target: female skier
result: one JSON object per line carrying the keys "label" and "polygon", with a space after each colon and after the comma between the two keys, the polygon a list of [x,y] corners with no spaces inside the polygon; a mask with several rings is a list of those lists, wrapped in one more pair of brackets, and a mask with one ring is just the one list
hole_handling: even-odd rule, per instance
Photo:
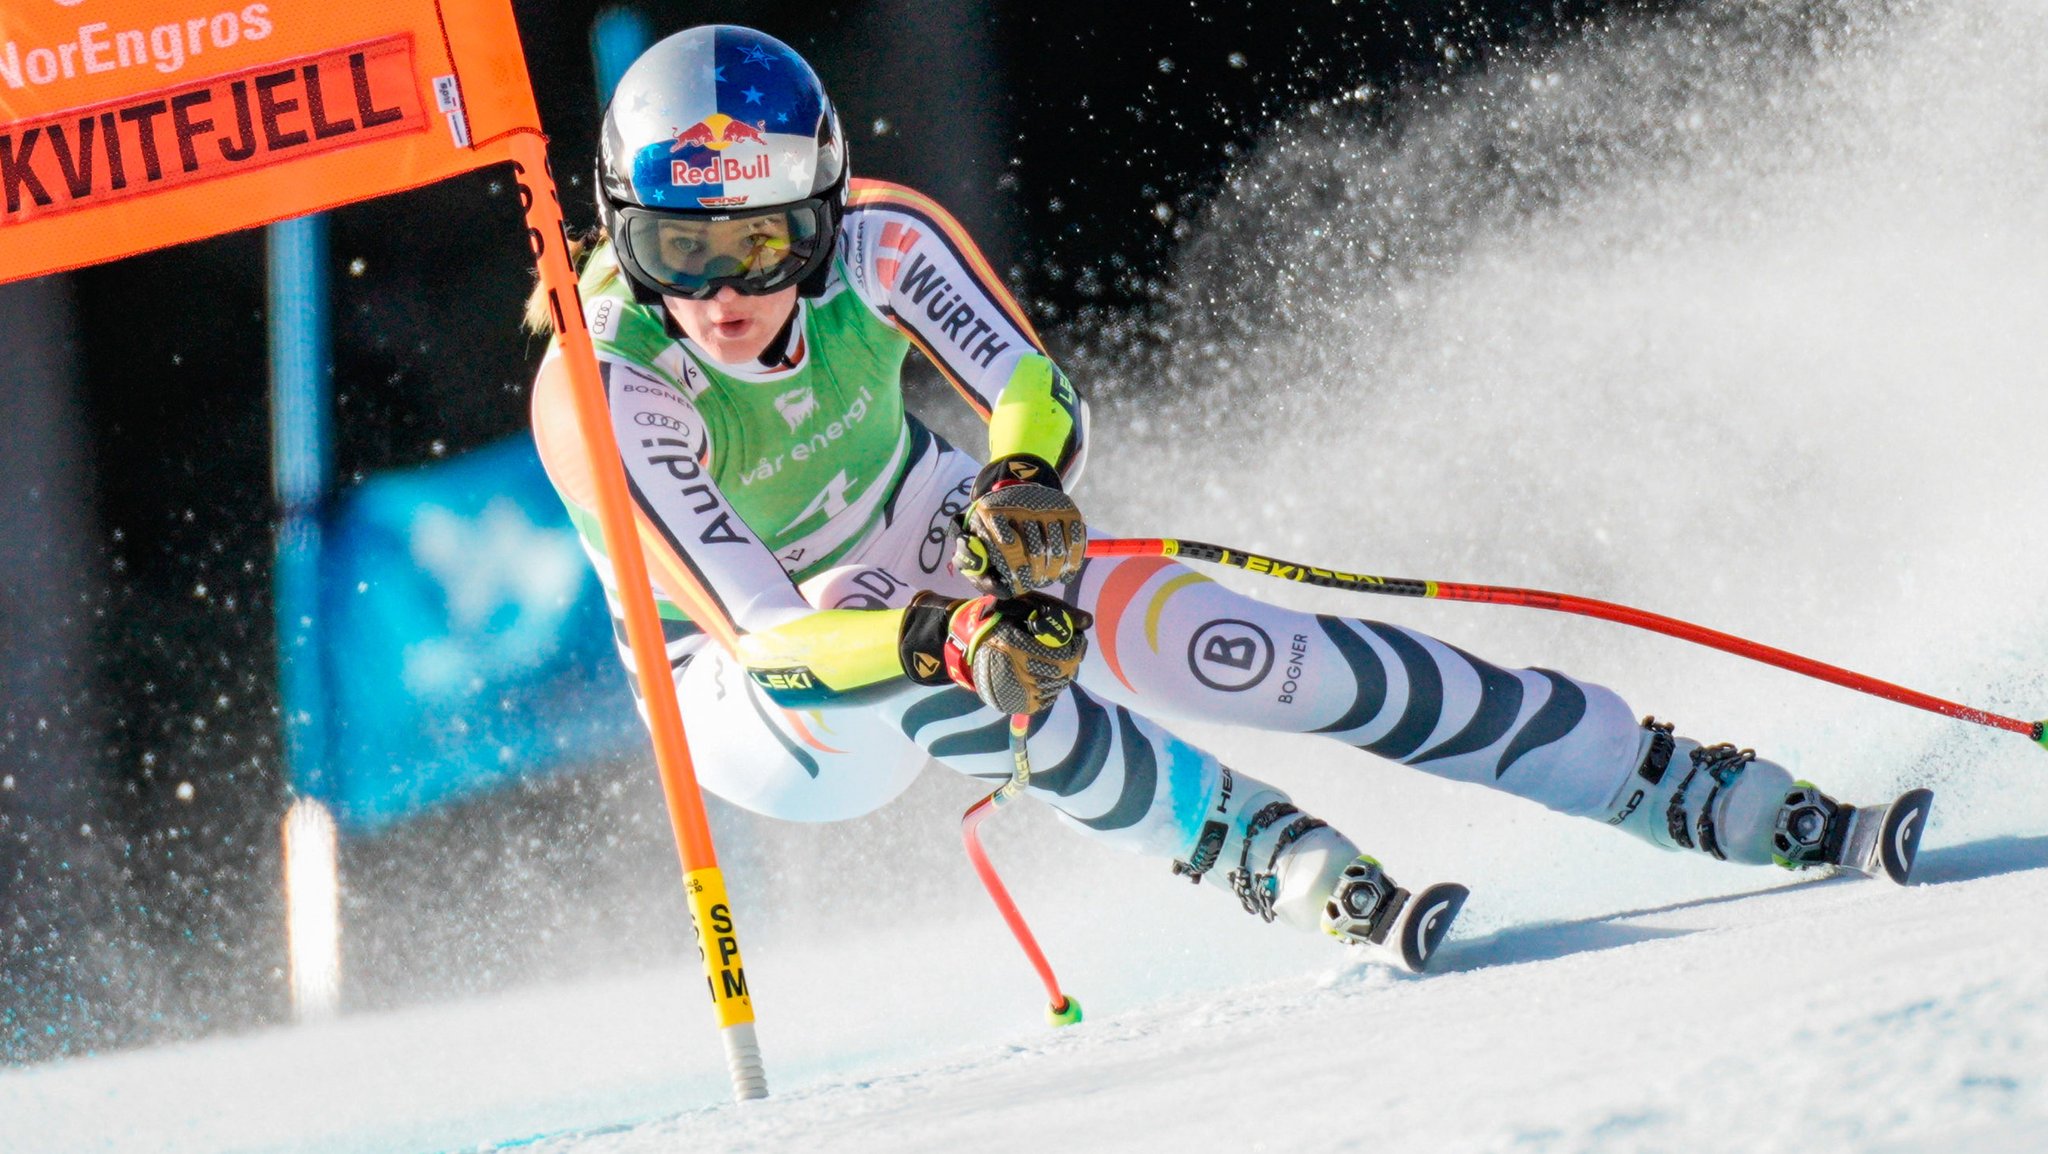
{"label": "female skier", "polygon": [[[582,290],[702,786],[731,803],[781,819],[824,822],[866,814],[903,791],[929,757],[976,778],[1008,778],[1007,713],[1031,713],[1032,794],[1080,829],[1233,893],[1249,913],[1356,942],[1403,947],[1406,965],[1420,966],[1457,909],[1438,902],[1430,919],[1351,839],[1293,805],[1285,792],[1177,738],[1165,724],[1194,717],[1286,733],[1315,733],[1444,777],[1499,789],[1662,845],[1735,862],[1876,869],[1875,810],[1841,804],[1748,750],[1701,744],[1634,715],[1614,692],[1546,669],[1504,670],[1412,629],[1268,606],[1165,558],[1085,559],[1086,523],[1071,496],[1087,451],[1087,409],[1014,300],[951,216],[922,195],[886,183],[850,179],[839,119],[812,69],[782,42],[743,27],[684,30],[652,46],[624,75],[604,116],[596,193],[605,234],[582,272]],[[619,611],[564,366],[552,351],[540,370],[532,409],[540,452]],[[914,344],[989,425],[986,466],[934,435],[904,408],[899,371]]]}

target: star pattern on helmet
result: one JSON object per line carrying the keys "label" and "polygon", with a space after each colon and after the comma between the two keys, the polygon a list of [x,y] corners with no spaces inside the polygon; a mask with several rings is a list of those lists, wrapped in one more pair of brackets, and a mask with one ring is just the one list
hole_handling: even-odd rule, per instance
{"label": "star pattern on helmet", "polygon": [[714,80],[719,83],[724,83],[726,80],[724,65],[714,65]]}
{"label": "star pattern on helmet", "polygon": [[758,45],[746,45],[741,48],[744,58],[743,63],[760,65],[764,68],[772,68],[772,55]]}
{"label": "star pattern on helmet", "polygon": [[759,90],[750,85],[747,89],[743,90],[742,94],[748,104],[761,104],[765,94]]}

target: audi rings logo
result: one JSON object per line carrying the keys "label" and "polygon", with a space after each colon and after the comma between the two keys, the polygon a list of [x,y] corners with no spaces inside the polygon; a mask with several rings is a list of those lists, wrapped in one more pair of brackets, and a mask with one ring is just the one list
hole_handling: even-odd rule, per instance
{"label": "audi rings logo", "polygon": [[1243,620],[1223,619],[1207,623],[1192,636],[1188,651],[1188,664],[1195,678],[1209,688],[1225,692],[1240,692],[1259,684],[1273,668],[1275,652],[1270,636],[1257,625]]}
{"label": "audi rings logo", "polygon": [[936,573],[948,556],[948,546],[958,519],[968,506],[968,496],[975,479],[970,475],[953,488],[930,518],[924,542],[920,546],[918,562],[921,571],[927,574]]}

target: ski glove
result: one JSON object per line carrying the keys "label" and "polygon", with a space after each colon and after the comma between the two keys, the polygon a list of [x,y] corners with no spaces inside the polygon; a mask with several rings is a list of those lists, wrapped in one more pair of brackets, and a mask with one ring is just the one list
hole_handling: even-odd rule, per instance
{"label": "ski glove", "polygon": [[927,685],[957,684],[974,692],[985,703],[1004,714],[1036,714],[1048,708],[1072,681],[1087,650],[1085,630],[1093,624],[1091,615],[1045,594],[1033,593],[1012,600],[988,596],[955,600],[932,591],[916,593],[904,615],[898,651],[910,680]]}
{"label": "ski glove", "polygon": [[1075,503],[1061,489],[1057,471],[1041,459],[1027,454],[1015,454],[995,460],[980,472],[970,493],[970,504],[962,516],[954,553],[955,569],[981,592],[999,597],[1013,597],[1076,577],[1083,562],[1087,538],[1087,527]]}

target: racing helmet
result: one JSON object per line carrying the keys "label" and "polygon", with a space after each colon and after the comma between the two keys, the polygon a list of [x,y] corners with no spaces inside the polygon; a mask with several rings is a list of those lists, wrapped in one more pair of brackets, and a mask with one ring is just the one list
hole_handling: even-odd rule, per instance
{"label": "racing helmet", "polygon": [[790,47],[760,31],[729,25],[705,25],[675,33],[648,48],[622,75],[602,119],[595,194],[601,221],[610,235],[621,271],[642,303],[655,304],[664,295],[705,299],[727,286],[748,294],[767,294],[798,284],[807,296],[822,293],[844,209],[847,175],[844,139],[836,112],[813,69]]}

